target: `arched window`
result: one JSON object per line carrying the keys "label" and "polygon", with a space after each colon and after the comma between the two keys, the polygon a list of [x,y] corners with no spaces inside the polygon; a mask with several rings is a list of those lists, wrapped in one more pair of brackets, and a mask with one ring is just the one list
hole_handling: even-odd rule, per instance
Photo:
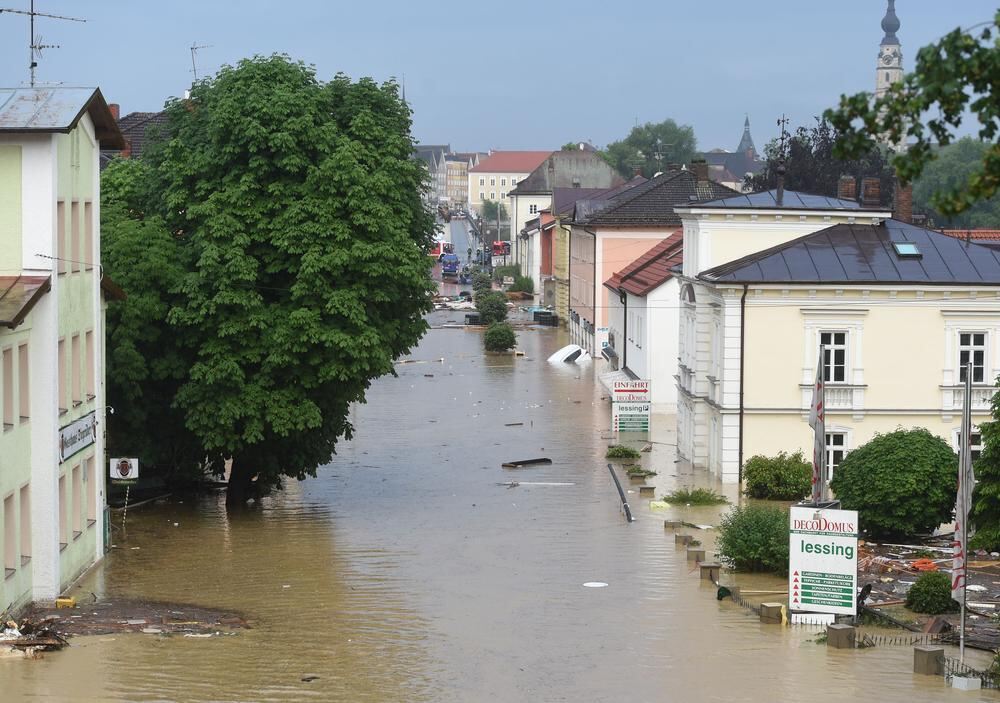
{"label": "arched window", "polygon": [[690,284],[685,284],[681,289],[681,300],[685,302],[694,303],[696,302],[695,292],[693,286]]}

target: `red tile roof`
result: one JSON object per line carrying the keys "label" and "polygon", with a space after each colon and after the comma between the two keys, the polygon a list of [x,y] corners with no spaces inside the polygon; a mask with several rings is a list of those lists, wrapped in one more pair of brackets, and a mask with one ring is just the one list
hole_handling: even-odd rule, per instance
{"label": "red tile roof", "polygon": [[543,163],[553,152],[549,151],[495,151],[489,156],[482,159],[478,165],[469,170],[470,173],[530,173]]}
{"label": "red tile roof", "polygon": [[604,285],[615,290],[624,290],[636,296],[644,296],[673,277],[673,269],[683,262],[683,230],[678,230],[646,252],[622,270],[612,275]]}
{"label": "red tile roof", "polygon": [[973,229],[969,230],[940,230],[943,234],[960,239],[981,240],[1000,241],[1000,230],[994,229]]}

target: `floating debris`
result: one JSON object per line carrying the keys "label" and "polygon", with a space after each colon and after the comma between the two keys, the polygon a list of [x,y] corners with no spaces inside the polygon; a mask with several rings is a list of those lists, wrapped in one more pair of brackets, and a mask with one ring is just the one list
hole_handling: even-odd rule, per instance
{"label": "floating debris", "polygon": [[522,460],[506,462],[502,464],[502,468],[519,468],[536,465],[545,465],[552,464],[552,459],[542,457],[534,459]]}

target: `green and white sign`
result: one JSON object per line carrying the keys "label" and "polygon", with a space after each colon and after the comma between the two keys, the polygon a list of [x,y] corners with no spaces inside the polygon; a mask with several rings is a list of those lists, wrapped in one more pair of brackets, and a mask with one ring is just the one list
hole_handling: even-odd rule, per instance
{"label": "green and white sign", "polygon": [[649,428],[651,407],[649,402],[613,402],[613,432],[648,432]]}
{"label": "green and white sign", "polygon": [[821,613],[854,614],[856,610],[857,578],[857,544],[858,520],[857,511],[823,509],[804,507],[791,507],[790,514],[789,602],[791,610]]}

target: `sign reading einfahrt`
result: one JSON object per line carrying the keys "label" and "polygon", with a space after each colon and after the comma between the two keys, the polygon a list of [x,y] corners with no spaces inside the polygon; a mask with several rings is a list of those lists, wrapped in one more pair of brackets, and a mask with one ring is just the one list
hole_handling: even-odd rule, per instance
{"label": "sign reading einfahrt", "polygon": [[857,547],[858,517],[856,511],[792,507],[790,514],[789,604],[792,611],[843,614],[854,614],[856,609],[857,579]]}
{"label": "sign reading einfahrt", "polygon": [[634,380],[621,380],[613,382],[612,393],[613,394],[612,401],[617,402],[640,403],[648,403],[651,401],[650,384],[650,380],[639,379]]}

